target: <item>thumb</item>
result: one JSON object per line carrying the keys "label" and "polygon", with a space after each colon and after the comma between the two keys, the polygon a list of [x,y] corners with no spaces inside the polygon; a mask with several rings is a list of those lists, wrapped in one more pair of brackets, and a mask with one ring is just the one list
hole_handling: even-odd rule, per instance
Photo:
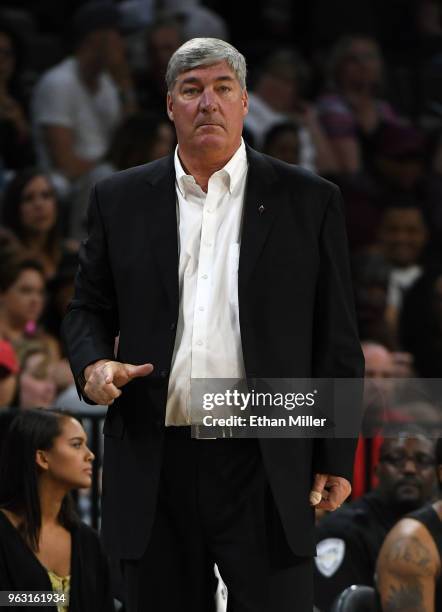
{"label": "thumb", "polygon": [[309,499],[311,505],[315,506],[321,502],[322,498],[322,494],[327,481],[327,475],[318,473],[315,476],[313,485],[310,494]]}
{"label": "thumb", "polygon": [[141,365],[125,364],[126,372],[130,379],[147,376],[154,370],[153,365],[149,363]]}

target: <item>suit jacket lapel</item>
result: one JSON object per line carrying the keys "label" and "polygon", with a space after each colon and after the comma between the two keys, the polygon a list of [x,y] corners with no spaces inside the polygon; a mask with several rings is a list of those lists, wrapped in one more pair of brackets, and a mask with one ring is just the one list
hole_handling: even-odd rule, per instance
{"label": "suit jacket lapel", "polygon": [[178,236],[176,206],[175,175],[173,155],[163,161],[163,163],[156,175],[147,179],[153,188],[150,197],[152,201],[149,218],[150,242],[153,254],[158,266],[163,283],[173,308],[178,312],[179,300],[178,255]]}
{"label": "suit jacket lapel", "polygon": [[277,176],[273,167],[264,156],[247,146],[247,155],[249,164],[244,205],[240,255],[238,281],[240,303],[245,293],[246,287],[255,267],[277,213],[277,196],[276,192],[277,184]]}

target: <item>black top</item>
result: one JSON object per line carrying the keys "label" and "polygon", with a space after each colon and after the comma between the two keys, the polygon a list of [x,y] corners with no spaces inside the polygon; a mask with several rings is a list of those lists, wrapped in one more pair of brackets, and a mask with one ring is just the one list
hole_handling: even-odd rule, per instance
{"label": "black top", "polygon": [[344,505],[341,509],[327,515],[317,526],[317,554],[314,571],[315,589],[315,604],[321,611],[328,612],[336,597],[346,588],[354,584],[374,586],[374,573],[378,554],[387,533],[403,515],[402,511],[385,502],[376,491],[372,491],[352,502]]}
{"label": "black top", "polygon": [[[409,517],[418,521],[425,525],[433,539],[437,548],[441,562],[442,562],[442,521],[432,505],[428,505],[410,514]],[[442,610],[442,574],[439,574],[435,587],[435,610]]]}
{"label": "black top", "polygon": [[[115,612],[110,586],[109,572],[106,558],[102,550],[99,538],[95,531],[83,523],[79,524],[71,530],[72,542],[70,593],[69,612]],[[40,562],[15,528],[0,510],[0,590],[8,591],[27,590],[52,591],[52,586],[47,571]],[[37,608],[42,612],[52,612],[56,609],[54,605]],[[35,606],[21,607],[22,610],[35,610]]]}

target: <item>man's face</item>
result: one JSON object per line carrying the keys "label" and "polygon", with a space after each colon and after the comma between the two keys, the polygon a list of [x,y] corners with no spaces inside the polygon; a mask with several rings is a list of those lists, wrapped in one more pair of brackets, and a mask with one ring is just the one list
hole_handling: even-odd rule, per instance
{"label": "man's face", "polygon": [[401,267],[412,265],[417,263],[425,245],[427,240],[427,233],[424,221],[421,212],[415,208],[406,209],[396,208],[390,208],[385,213],[381,224],[379,236],[382,247],[386,258],[395,265]]}
{"label": "man's face", "polygon": [[423,438],[400,438],[398,439],[386,439],[381,449],[380,462],[377,469],[379,480],[378,489],[385,499],[395,506],[402,506],[405,511],[417,508],[433,498],[437,483],[434,446],[433,441]]}
{"label": "man's face", "polygon": [[248,111],[248,98],[246,90],[242,90],[235,74],[224,60],[217,64],[195,68],[180,74],[167,98],[167,110],[170,119],[174,122],[180,149],[197,157],[205,157],[212,154],[221,157],[230,158],[239,146],[243,127],[243,120]]}

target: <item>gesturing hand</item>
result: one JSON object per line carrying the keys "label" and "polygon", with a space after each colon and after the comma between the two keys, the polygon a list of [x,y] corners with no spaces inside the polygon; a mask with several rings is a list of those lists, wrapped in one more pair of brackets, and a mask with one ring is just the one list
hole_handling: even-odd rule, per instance
{"label": "gesturing hand", "polygon": [[135,378],[149,375],[154,369],[152,364],[135,365],[109,360],[100,360],[86,367],[85,372],[86,384],[84,388],[84,393],[93,401],[101,405],[110,405],[123,392],[119,389]]}
{"label": "gesturing hand", "polygon": [[310,502],[315,508],[327,510],[337,510],[345,500],[351,493],[351,485],[349,481],[342,477],[317,473],[315,476],[314,483],[310,495]]}

